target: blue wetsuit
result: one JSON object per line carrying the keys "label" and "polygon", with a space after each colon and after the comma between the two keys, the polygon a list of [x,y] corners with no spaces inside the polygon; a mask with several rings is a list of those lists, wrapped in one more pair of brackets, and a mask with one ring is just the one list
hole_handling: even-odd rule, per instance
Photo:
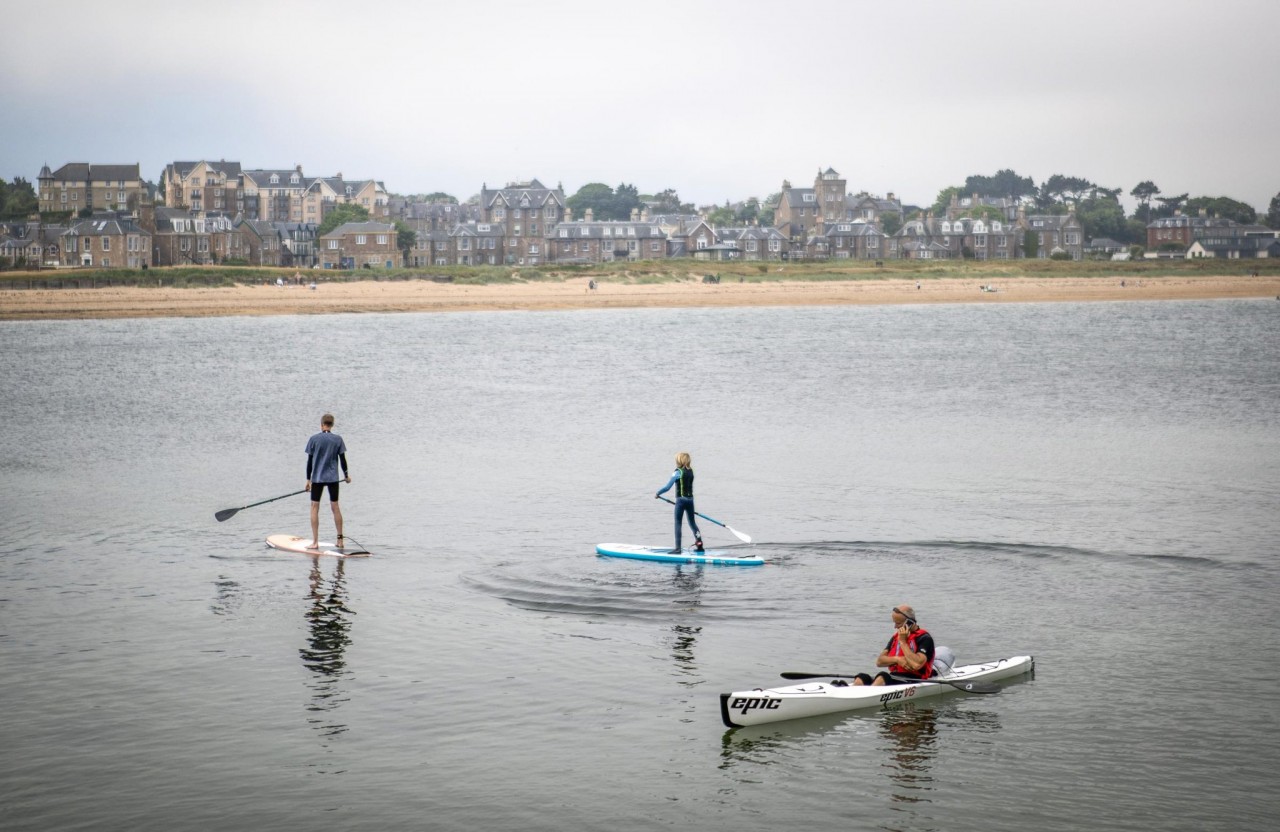
{"label": "blue wetsuit", "polygon": [[700,531],[696,523],[693,493],[694,472],[690,468],[678,468],[667,483],[658,491],[656,496],[660,496],[676,486],[676,495],[674,515],[675,521],[675,551],[680,551],[682,543],[682,519],[686,514],[689,525],[695,536],[695,540],[700,542],[701,538]]}

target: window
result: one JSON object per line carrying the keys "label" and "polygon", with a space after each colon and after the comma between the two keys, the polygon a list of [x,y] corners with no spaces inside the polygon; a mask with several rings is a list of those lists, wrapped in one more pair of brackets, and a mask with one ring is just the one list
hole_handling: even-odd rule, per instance
{"label": "window", "polygon": [[458,247],[460,250],[469,251],[471,248],[471,243],[470,238],[464,237],[460,238]]}
{"label": "window", "polygon": [[747,242],[747,246],[746,250],[750,252],[754,252],[758,251],[758,242],[755,240],[750,240]]}
{"label": "window", "polygon": [[356,236],[356,245],[365,245],[367,242],[367,235],[360,234]]}
{"label": "window", "polygon": [[867,238],[867,249],[878,249],[880,240],[877,236],[871,236]]}
{"label": "window", "polygon": [[807,193],[803,195],[803,202],[811,202],[815,201],[815,194]]}
{"label": "window", "polygon": [[505,219],[505,209],[501,208],[495,208],[494,211],[494,218],[500,221]]}
{"label": "window", "polygon": [[769,250],[775,252],[780,250],[780,241],[777,239],[771,239],[769,242]]}
{"label": "window", "polygon": [[101,251],[110,251],[110,238],[104,235],[101,239]]}
{"label": "window", "polygon": [[435,244],[435,249],[438,251],[446,251],[447,243],[443,241],[437,241]]}
{"label": "window", "polygon": [[568,230],[562,227],[559,231],[559,235],[562,239],[568,237]]}
{"label": "window", "polygon": [[528,250],[531,255],[535,255],[539,253],[539,246],[536,244],[531,244]]}
{"label": "window", "polygon": [[270,184],[279,184],[279,176],[276,174],[272,174],[270,178]]}
{"label": "window", "polygon": [[522,217],[522,212],[520,208],[514,208],[513,211],[513,217],[518,219]]}
{"label": "window", "polygon": [[548,206],[544,212],[544,216],[548,219],[555,219],[557,216],[556,208],[553,206]]}
{"label": "window", "polygon": [[[518,224],[513,227],[513,232],[515,236],[521,236],[521,226]],[[519,212],[517,211],[517,217]]]}
{"label": "window", "polygon": [[651,241],[650,248],[651,252],[657,253],[661,251],[661,245],[660,241]]}
{"label": "window", "polygon": [[530,223],[529,228],[529,235],[538,235],[538,225],[535,223]]}
{"label": "window", "polygon": [[327,241],[329,250],[337,250],[339,247],[337,239]]}
{"label": "window", "polygon": [[382,234],[377,235],[377,245],[386,245],[387,243],[388,235]]}

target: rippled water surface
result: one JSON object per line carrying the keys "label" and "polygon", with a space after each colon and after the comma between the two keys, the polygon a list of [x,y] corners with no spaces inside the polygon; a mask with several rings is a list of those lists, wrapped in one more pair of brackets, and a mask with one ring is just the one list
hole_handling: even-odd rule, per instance
{"label": "rippled water surface", "polygon": [[[1280,811],[1276,592],[1280,583],[1280,303],[1228,302],[372,315],[0,324],[0,412],[6,432],[0,544],[0,802],[5,830],[128,829],[750,829],[809,826],[894,830],[1265,829]],[[867,669],[889,633],[888,608],[905,601],[963,661],[1033,653],[1038,670],[993,696],[948,695],[900,709],[727,731],[719,720],[718,693],[778,683],[781,670],[849,673]],[[302,488],[306,441],[324,410],[335,412],[356,481],[341,492],[348,532],[376,556],[340,563],[266,550],[267,533],[307,533],[307,502],[300,496],[245,510],[221,524],[213,513]],[[768,559],[764,568],[670,566],[595,557],[597,541],[670,542],[670,507],[652,499],[680,449],[693,454],[700,510],[754,536],[751,548],[704,522],[708,543]]]}

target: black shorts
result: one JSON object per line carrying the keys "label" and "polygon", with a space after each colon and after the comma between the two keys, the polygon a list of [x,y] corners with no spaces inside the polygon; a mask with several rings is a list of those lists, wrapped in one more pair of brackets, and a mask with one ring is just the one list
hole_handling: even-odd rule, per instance
{"label": "black shorts", "polygon": [[905,680],[892,678],[887,671],[883,671],[876,674],[874,678],[868,674],[864,673],[856,674],[856,678],[860,680],[864,685],[870,685],[877,679],[883,679],[883,683],[890,686],[895,685],[915,684],[915,681]]}
{"label": "black shorts", "polygon": [[311,502],[321,502],[321,497],[323,490],[327,487],[329,491],[330,502],[338,502],[339,498],[339,482],[323,483],[317,483],[313,482],[311,485]]}

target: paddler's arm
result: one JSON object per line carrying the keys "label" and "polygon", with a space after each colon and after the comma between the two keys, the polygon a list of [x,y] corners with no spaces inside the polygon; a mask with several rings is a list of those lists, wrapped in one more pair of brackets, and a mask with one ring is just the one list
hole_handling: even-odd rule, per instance
{"label": "paddler's arm", "polygon": [[309,452],[307,456],[306,473],[306,484],[305,489],[310,491],[313,466],[313,454]]}
{"label": "paddler's arm", "polygon": [[339,456],[342,470],[346,483],[350,483],[351,479],[346,458],[344,453],[340,453]]}
{"label": "paddler's arm", "polygon": [[672,488],[679,478],[679,473],[677,470],[672,476],[666,484],[655,494],[655,498],[661,497],[665,493]]}

